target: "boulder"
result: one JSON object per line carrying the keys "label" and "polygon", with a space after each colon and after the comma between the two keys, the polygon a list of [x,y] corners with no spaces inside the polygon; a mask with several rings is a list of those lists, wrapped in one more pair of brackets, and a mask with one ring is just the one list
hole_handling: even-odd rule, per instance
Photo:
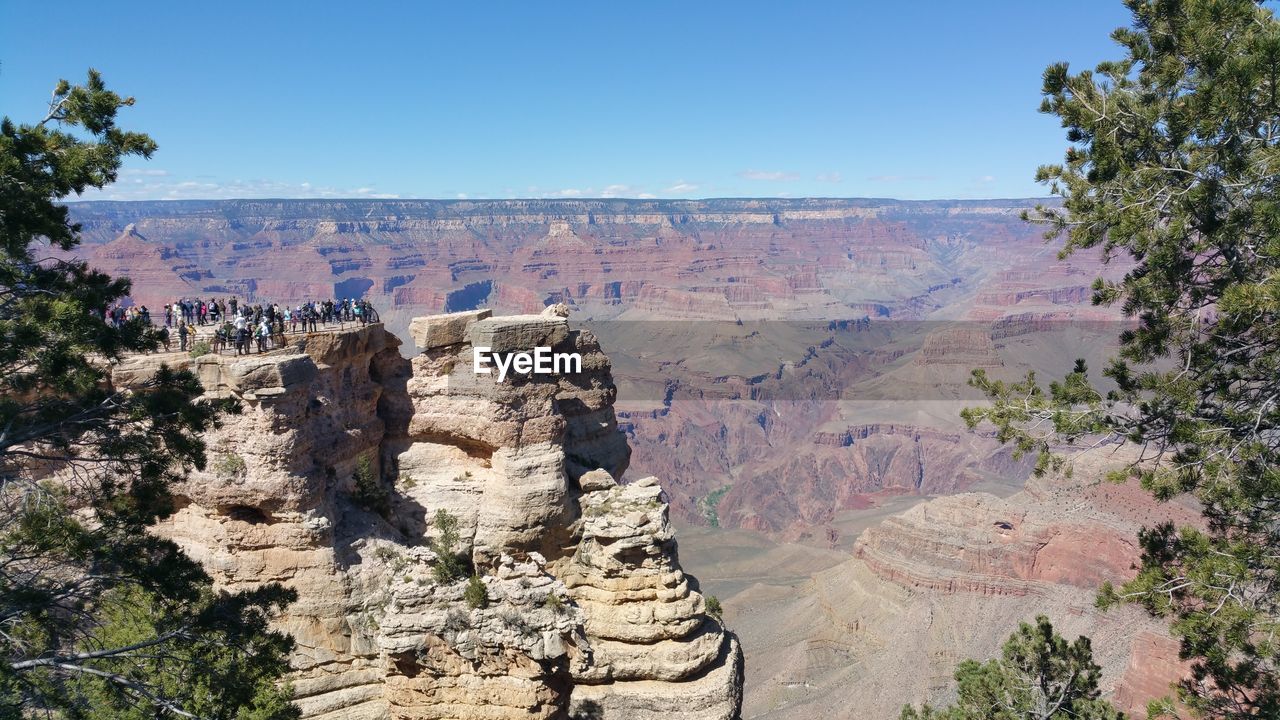
{"label": "boulder", "polygon": [[317,368],[311,357],[305,354],[283,356],[272,355],[251,357],[231,363],[226,369],[226,382],[232,390],[243,393],[250,392],[261,395],[263,390],[278,388],[289,390],[312,380],[316,375]]}
{"label": "boulder", "polygon": [[570,313],[569,305],[562,303],[555,303],[544,308],[542,315],[549,317],[562,317],[567,318]]}
{"label": "boulder", "polygon": [[580,489],[584,492],[593,492],[612,489],[617,486],[616,480],[606,471],[602,469],[596,469],[588,472],[582,475],[579,480]]}
{"label": "boulder", "polygon": [[469,328],[475,323],[491,317],[492,311],[488,309],[476,310],[414,318],[411,322],[409,331],[419,349],[426,350],[454,345],[467,341]]}
{"label": "boulder", "polygon": [[176,370],[185,370],[190,368],[193,362],[186,352],[173,352],[144,355],[138,355],[129,357],[111,367],[111,382],[117,387],[139,387],[153,376],[162,364]]}
{"label": "boulder", "polygon": [[480,320],[469,328],[469,342],[474,347],[489,347],[494,352],[529,351],[536,347],[555,347],[568,338],[569,330],[566,318],[557,316],[535,315],[518,315]]}

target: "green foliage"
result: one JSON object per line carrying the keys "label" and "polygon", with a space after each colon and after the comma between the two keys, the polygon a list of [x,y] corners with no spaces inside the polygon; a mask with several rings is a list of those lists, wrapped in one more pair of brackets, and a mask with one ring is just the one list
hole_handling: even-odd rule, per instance
{"label": "green foliage", "polygon": [[478,574],[473,574],[468,581],[467,586],[464,592],[464,598],[470,608],[474,609],[478,609],[487,607],[489,603],[489,598],[486,587]]}
{"label": "green foliage", "polygon": [[705,598],[705,614],[713,618],[718,622],[722,622],[723,618],[723,608],[721,603],[717,597],[713,595],[707,595]]}
{"label": "green foliage", "polygon": [[233,478],[241,476],[246,470],[247,466],[243,457],[235,453],[225,453],[218,456],[214,461],[212,468],[219,477],[228,478]]}
{"label": "green foliage", "polygon": [[1098,681],[1102,670],[1093,660],[1089,638],[1082,636],[1070,644],[1056,632],[1046,617],[1039,616],[1034,626],[1023,622],[1004,644],[1001,658],[982,663],[972,660],[962,661],[954,674],[959,687],[956,705],[944,709],[903,707],[900,720],[1119,720],[1125,716],[1108,703],[1099,699]]}
{"label": "green foliage", "polygon": [[93,70],[82,87],[60,81],[44,119],[31,125],[0,120],[0,621],[0,717],[169,717],[189,706],[210,717],[285,718],[294,712],[272,682],[283,670],[289,640],[266,630],[266,619],[292,597],[276,585],[237,595],[213,593],[210,578],[174,544],[148,532],[150,525],[174,512],[171,484],[207,462],[200,433],[217,425],[219,411],[238,411],[234,404],[200,400],[202,389],[194,375],[162,366],[152,378],[126,389],[109,383],[109,364],[127,353],[157,350],[160,334],[139,321],[115,328],[102,321],[103,310],[127,297],[130,282],[93,271],[84,262],[52,258],[77,247],[80,228],[69,222],[64,198],[112,182],[126,156],[149,157],[156,147],[149,137],[117,128],[117,111],[134,103],[108,90]]}
{"label": "green foliage", "polygon": [[212,352],[212,348],[209,342],[204,340],[193,342],[189,351],[189,356],[194,359],[210,354]]}
{"label": "green foliage", "polygon": [[353,476],[354,489],[353,498],[358,505],[385,518],[389,517],[391,510],[391,498],[389,490],[384,486],[368,454],[357,457],[356,467]]}
{"label": "green foliage", "polygon": [[[101,617],[103,625],[80,644],[85,653],[101,647],[123,647],[147,642],[147,653],[117,672],[123,680],[110,680],[91,675],[83,681],[92,717],[107,720],[146,720],[157,716],[154,708],[137,703],[133,695],[122,687],[122,682],[141,687],[190,713],[208,720],[289,720],[300,716],[298,709],[289,703],[289,690],[275,682],[288,668],[286,657],[293,645],[291,638],[269,630],[267,609],[279,609],[294,599],[294,592],[272,586],[241,596],[236,604],[218,606],[211,590],[203,593],[192,602],[170,603],[135,588],[123,588],[104,596]],[[201,633],[173,632],[165,619],[177,615],[190,615],[201,625]],[[116,671],[111,662],[88,662],[90,668],[107,672]]]}
{"label": "green foliage", "polygon": [[457,548],[460,539],[458,531],[458,519],[442,508],[437,510],[434,520],[434,526],[436,530],[436,537],[429,541],[429,546],[438,557],[433,568],[433,574],[437,582],[444,584],[452,583],[463,576],[467,572],[469,563],[458,553]]}
{"label": "green foliage", "polygon": [[699,504],[703,515],[711,527],[719,527],[718,508],[719,503],[731,488],[733,486],[724,486],[707,494]]}
{"label": "green foliage", "polygon": [[1078,359],[1074,368],[1061,382],[1051,382],[1047,390],[1039,385],[1035,373],[1030,371],[1021,382],[1007,382],[990,379],[982,369],[975,370],[968,384],[981,390],[995,402],[988,407],[962,409],[961,415],[971,430],[983,421],[991,422],[997,427],[997,439],[1003,443],[1012,443],[1014,458],[1020,458],[1031,452],[1037,452],[1036,475],[1059,470],[1064,466],[1064,457],[1048,452],[1049,444],[1059,438],[1069,444],[1081,437],[1106,434],[1108,430],[1101,408],[1105,399],[1089,385],[1087,365]]}
{"label": "green foliage", "polygon": [[1117,388],[1103,396],[1091,390],[1083,363],[1066,381],[1044,392],[1033,378],[1007,386],[975,373],[974,384],[987,392],[993,405],[965,411],[970,425],[989,420],[1020,452],[1039,452],[1041,471],[1062,465],[1049,451],[1056,441],[1121,439],[1143,447],[1144,460],[1125,471],[1161,500],[1191,493],[1202,505],[1205,522],[1199,528],[1154,527],[1142,532],[1143,565],[1136,579],[1118,589],[1106,587],[1098,600],[1103,606],[1127,600],[1169,620],[1194,671],[1179,687],[1179,699],[1204,716],[1220,718],[1280,717],[1280,393],[1280,137],[1280,23],[1266,7],[1250,0],[1127,0],[1135,23],[1112,34],[1126,57],[1073,75],[1063,63],[1045,70],[1043,111],[1060,117],[1071,145],[1062,164],[1041,167],[1038,178],[1064,199],[1060,208],[1040,207],[1029,219],[1048,224],[1050,238],[1065,238],[1063,254],[1097,247],[1105,257],[1128,256],[1134,265],[1121,281],[1096,280],[1094,302],[1119,305],[1136,325],[1121,334],[1121,353],[1104,372]]}
{"label": "green foliage", "polygon": [[554,592],[549,592],[545,597],[543,601],[544,607],[558,614],[564,609],[564,603],[560,596]]}

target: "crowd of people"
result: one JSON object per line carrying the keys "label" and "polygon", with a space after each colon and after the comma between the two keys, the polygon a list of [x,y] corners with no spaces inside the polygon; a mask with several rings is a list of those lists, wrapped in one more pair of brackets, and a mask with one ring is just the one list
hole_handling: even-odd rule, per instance
{"label": "crowd of people", "polygon": [[[224,299],[181,299],[163,306],[163,325],[160,330],[165,350],[171,350],[175,334],[179,351],[193,350],[198,339],[209,342],[209,350],[217,353],[233,348],[237,355],[250,354],[256,346],[258,353],[285,346],[287,333],[314,332],[320,327],[334,324],[379,322],[379,315],[368,300],[351,298],[307,302],[292,306],[277,303],[242,303],[236,296]],[[146,306],[113,306],[104,313],[106,320],[117,327],[135,319],[151,325],[151,314]],[[211,333],[199,328],[214,326]]]}
{"label": "crowd of people", "polygon": [[144,323],[148,324],[152,323],[149,311],[145,305],[141,306],[133,306],[125,307],[121,305],[114,305],[104,313],[104,320],[114,327],[118,329],[128,322],[135,320],[140,320]]}

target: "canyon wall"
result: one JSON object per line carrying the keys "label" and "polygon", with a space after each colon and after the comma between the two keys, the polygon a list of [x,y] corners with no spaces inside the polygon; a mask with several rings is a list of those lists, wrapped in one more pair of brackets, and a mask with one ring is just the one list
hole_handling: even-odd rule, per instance
{"label": "canyon wall", "polygon": [[594,316],[677,319],[916,317],[977,289],[985,306],[1079,303],[1092,274],[1090,262],[1055,263],[1038,252],[1039,231],[1017,219],[1031,200],[907,202],[871,199],[725,199],[691,200],[443,200],[249,200],[71,204],[72,217],[83,226],[82,254],[102,270],[134,278],[134,299],[153,308],[183,296],[235,295],[255,301],[293,302],[311,298],[365,297],[373,301],[402,340],[410,317],[486,306],[509,312],[533,312],[558,301]]}
{"label": "canyon wall", "polygon": [[[598,200],[264,200],[74,203],[69,207],[86,240],[77,252],[100,270],[133,278],[133,300],[154,310],[180,297],[238,296],[242,301],[293,304],[312,299],[363,297],[373,302],[390,332],[409,344],[412,317],[484,307],[511,313],[539,312],[549,304],[566,303],[613,358],[621,426],[637,454],[637,471],[663,477],[675,518],[685,523],[750,528],[793,539],[830,536],[834,515],[883,495],[953,493],[994,472],[1016,482],[1026,474],[990,439],[965,438],[953,412],[913,411],[920,401],[963,398],[969,368],[981,367],[1013,376],[1032,368],[1055,375],[1028,347],[1098,313],[1088,306],[1088,285],[1110,270],[1082,253],[1061,261],[1045,248],[1040,229],[1018,219],[1032,200],[906,202],[881,199],[715,199],[694,201],[602,199]],[[898,430],[843,441],[855,428],[892,425]],[[1054,346],[1050,359],[1075,360],[1078,343]],[[892,401],[853,412],[843,402],[876,397]],[[926,334],[919,323],[957,322],[958,326]],[[847,331],[854,324],[879,345],[870,346]],[[832,322],[832,333],[810,331],[809,321]]]}
{"label": "canyon wall", "polygon": [[[158,527],[209,569],[221,587],[237,589],[278,581],[300,592],[278,624],[297,640],[291,681],[304,717],[416,720],[455,718],[684,718],[726,720],[738,717],[742,691],[742,658],[737,639],[708,614],[696,581],[682,571],[662,489],[653,477],[618,485],[631,455],[612,410],[615,392],[608,360],[591,334],[571,328],[561,308],[545,314],[496,318],[480,311],[417,319],[412,331],[421,352],[409,361],[383,325],[291,337],[287,347],[254,356],[166,354],[131,358],[114,369],[113,382],[125,387],[146,378],[161,361],[193,369],[211,396],[235,397],[244,409],[207,435],[210,466],[191,475],[179,490],[180,510]],[[582,355],[582,372],[509,377],[504,381],[470,371],[473,343],[503,351],[545,346]],[[438,576],[441,510],[457,521],[459,540],[454,549],[479,579]],[[477,581],[485,589],[482,603],[466,590]]]}

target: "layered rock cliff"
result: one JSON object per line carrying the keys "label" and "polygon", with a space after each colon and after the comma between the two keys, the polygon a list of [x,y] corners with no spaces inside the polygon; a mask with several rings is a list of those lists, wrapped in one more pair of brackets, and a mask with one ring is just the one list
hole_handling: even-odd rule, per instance
{"label": "layered rock cliff", "polygon": [[[162,355],[131,359],[114,370],[114,382],[124,386],[144,378],[160,361],[193,366],[210,394],[240,398],[244,411],[207,435],[211,463],[180,488],[181,509],[158,528],[206,566],[221,586],[233,589],[280,581],[300,593],[279,624],[297,639],[291,682],[307,718],[485,719],[526,718],[737,718],[742,696],[742,659],[737,640],[709,615],[695,580],[681,570],[663,491],[652,477],[619,486],[631,454],[616,424],[609,362],[590,333],[571,329],[562,311],[495,319],[480,311],[417,319],[412,333],[422,352],[409,361],[383,326],[291,337],[290,347],[251,357]],[[507,377],[472,373],[473,343],[504,351],[544,346],[582,355],[582,372]],[[438,511],[457,520],[459,540],[453,548],[476,576],[441,577]]]}

